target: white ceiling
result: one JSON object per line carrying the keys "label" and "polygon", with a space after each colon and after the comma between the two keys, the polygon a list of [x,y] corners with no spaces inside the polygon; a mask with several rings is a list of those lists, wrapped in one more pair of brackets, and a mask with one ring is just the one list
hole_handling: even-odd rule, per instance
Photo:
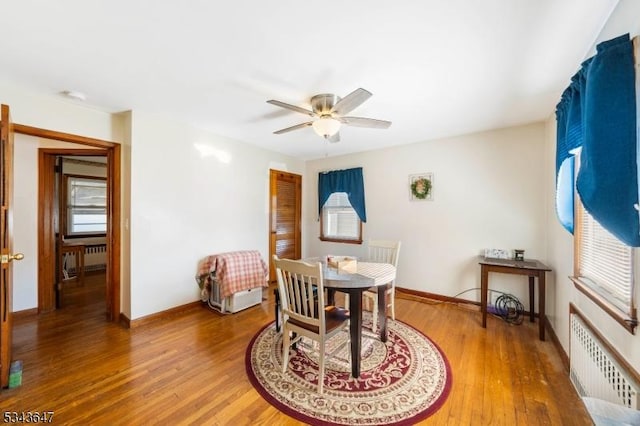
{"label": "white ceiling", "polygon": [[[303,158],[317,158],[439,138],[547,119],[573,74],[590,49],[618,0],[547,0],[409,0],[394,2],[386,0],[261,1],[237,0],[231,2],[158,0],[15,0],[3,5],[0,17],[1,78],[54,97],[66,89],[86,93],[84,105],[108,111],[139,110],[187,122],[237,140]],[[308,128],[281,135],[271,132],[306,121],[310,117],[265,103],[272,98],[307,108],[312,95],[331,92],[343,97],[360,86],[374,93],[372,97],[348,115],[391,120],[393,124],[388,130],[342,127],[340,143],[329,144]]]}

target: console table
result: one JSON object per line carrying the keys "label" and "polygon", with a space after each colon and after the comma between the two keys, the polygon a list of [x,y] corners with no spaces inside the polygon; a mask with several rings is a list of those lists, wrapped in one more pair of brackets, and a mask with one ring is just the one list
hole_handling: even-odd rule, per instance
{"label": "console table", "polygon": [[488,290],[488,278],[489,272],[499,273],[514,274],[528,276],[530,307],[530,321],[534,323],[534,279],[538,277],[539,329],[539,340],[545,341],[545,325],[546,321],[545,310],[545,275],[547,271],[551,271],[551,269],[537,260],[533,259],[526,259],[522,261],[518,261],[510,259],[505,259],[487,258],[481,255],[478,262],[481,266],[481,297],[482,327],[486,328]]}

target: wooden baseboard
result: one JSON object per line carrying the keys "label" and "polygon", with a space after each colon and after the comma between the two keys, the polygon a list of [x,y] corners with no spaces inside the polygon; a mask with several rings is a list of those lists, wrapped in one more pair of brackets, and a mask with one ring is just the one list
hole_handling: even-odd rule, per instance
{"label": "wooden baseboard", "polygon": [[128,318],[122,313],[120,315],[120,322],[128,328],[135,328],[152,323],[159,320],[193,309],[202,305],[202,301],[196,301],[183,305],[174,307],[164,311],[159,312],[146,316],[132,320]]}
{"label": "wooden baseboard", "polygon": [[31,316],[35,316],[39,313],[37,308],[32,308],[31,309],[21,310],[22,311],[11,312],[15,319],[16,318],[22,318]]}
{"label": "wooden baseboard", "polygon": [[479,309],[480,305],[480,302],[471,301],[464,299],[420,291],[398,287],[396,287],[396,292],[398,296],[416,300],[422,300],[426,299],[438,301],[443,302],[468,304],[477,306]]}
{"label": "wooden baseboard", "polygon": [[131,321],[125,314],[121,312],[119,316],[119,323],[126,328],[131,328]]}
{"label": "wooden baseboard", "polygon": [[548,336],[553,344],[556,348],[558,353],[559,354],[566,372],[568,375],[570,370],[570,362],[568,354],[566,353],[548,319],[547,317],[545,323],[545,328]]}
{"label": "wooden baseboard", "polygon": [[[406,298],[416,300],[422,300],[427,299],[442,302],[465,304],[476,306],[480,309],[480,302],[454,297],[437,294],[398,287],[396,287],[397,294]],[[522,312],[524,316],[529,317],[531,313],[526,310]],[[539,317],[538,313],[534,313],[534,317]],[[549,326],[547,322],[547,329]]]}
{"label": "wooden baseboard", "polygon": [[[455,303],[462,303],[476,306],[480,309],[480,303],[463,299],[409,289],[396,287],[397,296],[413,300],[423,301],[426,299],[444,302]],[[570,368],[569,358],[561,344],[554,330],[551,326],[547,317],[545,323],[545,328],[548,333],[562,360],[566,372],[568,373]],[[525,310],[524,315],[529,318],[529,312]],[[534,316],[539,317],[537,313]]]}

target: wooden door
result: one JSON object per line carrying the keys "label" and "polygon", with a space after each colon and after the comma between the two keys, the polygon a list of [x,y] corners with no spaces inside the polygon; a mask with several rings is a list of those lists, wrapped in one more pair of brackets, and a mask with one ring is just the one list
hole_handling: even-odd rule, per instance
{"label": "wooden door", "polygon": [[0,236],[0,262],[1,266],[0,273],[0,383],[3,388],[8,386],[9,369],[11,360],[12,332],[12,260],[22,260],[22,254],[12,254],[12,202],[13,150],[13,129],[10,117],[9,107],[1,104],[0,111]]}
{"label": "wooden door", "polygon": [[301,258],[301,192],[302,176],[277,170],[270,170],[270,247],[269,251],[270,281],[276,282],[275,270],[271,259],[274,254],[281,258],[296,259]]}

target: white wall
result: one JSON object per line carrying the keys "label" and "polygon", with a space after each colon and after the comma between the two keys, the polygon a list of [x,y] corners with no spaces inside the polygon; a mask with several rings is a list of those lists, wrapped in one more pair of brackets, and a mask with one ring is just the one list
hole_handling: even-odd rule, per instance
{"label": "white wall", "polygon": [[131,319],[137,318],[197,300],[198,292],[195,277],[198,260],[210,254],[236,250],[254,249],[260,251],[264,259],[268,259],[269,169],[276,168],[302,174],[304,165],[302,161],[225,138],[186,125],[134,111],[132,118],[131,162]]}
{"label": "white wall", "polygon": [[[49,96],[36,95],[6,82],[0,82],[0,102],[10,105],[14,122],[27,125],[122,143],[122,243],[121,310],[131,320],[197,300],[199,296],[195,276],[198,259],[217,252],[243,249],[258,249],[267,259],[268,251],[268,211],[269,169],[273,168],[303,174],[304,162],[158,117],[132,112],[112,114],[86,108]],[[14,166],[15,179],[14,226],[14,247],[25,254],[25,260],[14,264],[13,310],[18,311],[37,307],[37,149],[43,147],[75,147],[79,145],[44,140],[18,134],[16,138]]]}
{"label": "white wall", "polygon": [[[526,249],[526,257],[545,260],[544,157],[544,123],[497,130],[308,162],[306,169],[304,218],[307,231],[304,238],[305,256],[319,256],[327,254],[352,254],[364,256],[366,246],[320,242],[317,218],[317,172],[363,166],[367,219],[363,230],[363,238],[397,239],[403,241],[399,260],[397,286],[441,295],[454,296],[468,289],[479,288],[480,271],[476,256],[485,248]],[[528,308],[527,277],[492,274],[489,287],[515,294]],[[410,201],[409,174],[434,172],[433,201]],[[479,291],[475,290],[458,296],[468,300],[479,301]]]}
{"label": "white wall", "polygon": [[70,101],[53,93],[46,95],[36,93],[6,81],[0,81],[0,102],[11,107],[12,122],[41,128],[117,142],[121,137],[121,125],[117,117],[106,112],[86,107],[80,103]]}
{"label": "white wall", "polygon": [[130,231],[131,195],[130,193],[131,179],[131,147],[132,125],[132,111],[128,111],[117,114],[123,124],[123,134],[121,142],[121,189],[121,207],[122,213],[121,222],[121,257],[120,261],[121,273],[121,291],[120,295],[121,311],[127,318],[131,318],[131,254]]}
{"label": "white wall", "polygon": [[546,304],[547,318],[567,354],[569,350],[569,303],[573,300],[571,290],[573,286],[568,277],[573,274],[573,236],[562,227],[557,217],[555,207],[555,175],[556,141],[556,127],[555,114],[546,121],[545,144],[545,155],[546,159],[545,166],[546,213],[547,249],[548,265],[554,270],[547,275],[548,286]]}

